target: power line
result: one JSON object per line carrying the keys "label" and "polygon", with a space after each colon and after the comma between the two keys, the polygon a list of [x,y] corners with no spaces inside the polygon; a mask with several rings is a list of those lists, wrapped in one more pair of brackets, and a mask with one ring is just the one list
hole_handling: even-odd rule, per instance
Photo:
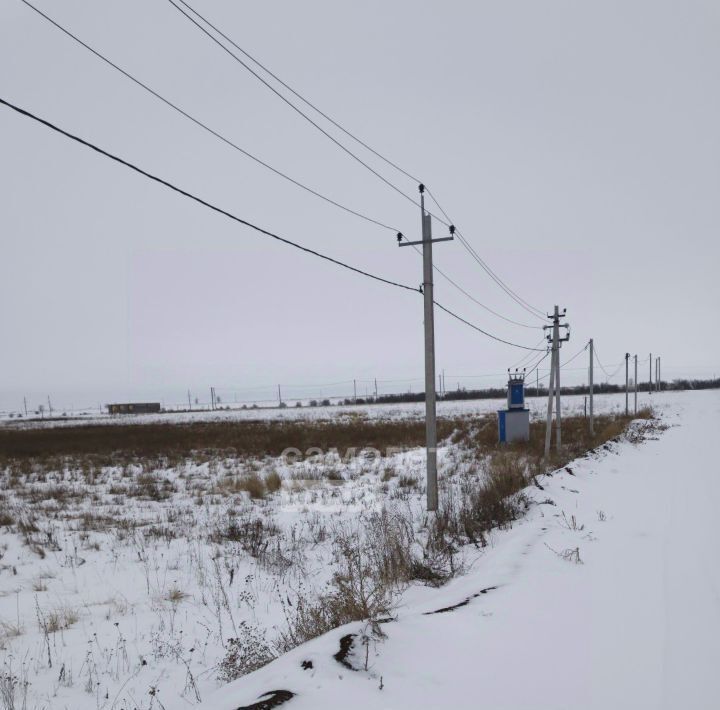
{"label": "power line", "polygon": [[[537,329],[543,327],[522,323],[509,318],[499,313],[481,302],[475,298],[437,266],[433,262],[433,270],[446,280],[459,291],[476,304],[493,315],[505,321],[518,326],[530,329]],[[422,258],[422,252],[416,245],[411,246],[417,254]],[[408,242],[410,241],[406,236],[401,234],[401,238]]]}
{"label": "power line", "polygon": [[597,348],[598,347],[594,346],[594,356],[596,361],[598,365],[609,380],[616,376],[624,364],[624,360],[620,363],[615,371],[611,374],[609,374],[599,359],[597,352]]}
{"label": "power line", "polygon": [[285,180],[328,203],[346,212],[385,229],[395,232],[400,231],[381,221],[340,203],[310,187],[269,164],[240,146],[189,113],[134,76],[91,46],[36,7],[27,0],[21,0],[24,4],[66,35],[98,58],[175,111],[224,143]]}
{"label": "power line", "polygon": [[142,175],[147,178],[164,186],[226,217],[258,232],[288,245],[354,272],[380,282],[406,290],[418,292],[418,288],[409,286],[381,277],[348,264],[285,238],[251,223],[193,194],[186,191],[163,179],[151,174],[126,160],[112,154],[85,140],[62,129],[48,121],[1,98],[0,103],[68,138]]}
{"label": "power line", "polygon": [[[524,365],[535,357],[532,353],[527,353],[529,354],[524,355],[521,359],[509,367],[512,370],[518,368]],[[535,344],[535,348],[536,347],[545,341],[545,334],[543,337]]]}
{"label": "power line", "polygon": [[[565,369],[568,364],[569,364],[578,357],[584,352],[585,352],[589,344],[590,343],[586,343],[583,348],[576,353],[566,361],[560,365],[561,369]],[[544,375],[540,376],[539,380],[549,376],[550,372],[549,372]],[[586,368],[575,368],[583,370]]]}
{"label": "power line", "polygon": [[289,85],[252,55],[240,46],[231,38],[186,2],[182,0],[177,0],[185,7],[223,38],[286,89],[330,123],[377,157],[416,183],[421,183],[420,179],[414,176],[379,152],[347,129]]}
{"label": "power line", "polygon": [[[124,166],[153,181],[158,183],[187,198],[204,206],[213,211],[269,237],[351,271],[391,286],[414,292],[420,292],[420,289],[396,282],[363,270],[287,239],[247,221],[163,179],[151,174],[135,165],[99,147],[92,143],[66,131],[46,120],[1,98],[0,103],[22,115],[33,120],[70,139]],[[499,342],[515,347],[527,350],[539,350],[514,343],[497,337],[462,318],[434,300],[436,306],[461,322],[479,332]]]}
{"label": "power line", "polygon": [[[67,36],[101,60],[140,87],[184,117],[226,144],[287,181],[332,205],[346,212],[390,231],[400,233],[397,229],[378,220],[340,203],[333,199],[304,184],[272,166],[235,143],[163,96],[157,91],[121,67],[42,11],[27,0],[20,0],[28,7]],[[478,305],[494,315],[506,321],[522,327],[531,328],[537,327],[517,322],[502,315],[480,302],[436,266],[435,270],[463,294]],[[266,69],[262,67],[282,84],[286,86],[280,79]],[[313,106],[322,116],[326,115]],[[218,32],[222,33],[213,26]]]}
{"label": "power line", "polygon": [[526,350],[529,350],[539,352],[544,352],[544,349],[533,348],[508,341],[498,337],[482,329],[463,318],[436,301],[433,301],[434,305],[462,323],[494,340],[510,346]]}
{"label": "power line", "polygon": [[[525,377],[526,379],[534,372],[538,369],[540,364],[549,356],[551,351],[548,349],[542,357],[538,360],[530,371],[526,373]],[[543,379],[542,378],[537,379]]]}
{"label": "power line", "polygon": [[415,199],[385,177],[339,141],[262,77],[251,67],[196,20],[172,0],[167,0],[171,5],[201,31],[277,96],[330,140],[338,147],[377,177],[388,186],[413,204],[418,205]]}
{"label": "power line", "polygon": [[[169,3],[214,42],[289,106],[344,151],[389,186],[414,204],[418,204],[414,199],[375,170],[324,129],[255,71],[184,10],[173,0],[168,0]],[[294,95],[343,132],[389,165],[416,182],[421,181],[387,158],[349,131],[312,103],[267,68],[204,16],[183,0],[177,0],[204,23]],[[522,307],[533,315],[544,319],[544,313],[527,303],[505,284],[479,256],[461,233],[456,232],[463,246],[496,283],[514,300]],[[475,299],[446,276],[441,274],[479,305],[495,315],[518,325],[522,325],[497,313]],[[446,219],[435,218],[449,228],[453,223],[428,188],[429,194]]]}
{"label": "power line", "polygon": [[[456,226],[455,232],[461,244],[481,267],[496,283],[504,292],[524,309],[534,316],[544,320],[544,314],[542,310],[536,308],[523,299],[504,282],[487,264],[477,253]],[[427,192],[447,221],[452,223],[452,221],[430,189],[426,187]]]}

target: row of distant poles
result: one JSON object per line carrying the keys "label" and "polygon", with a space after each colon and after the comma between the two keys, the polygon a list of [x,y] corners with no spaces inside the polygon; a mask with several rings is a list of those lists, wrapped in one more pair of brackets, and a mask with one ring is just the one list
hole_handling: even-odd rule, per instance
{"label": "row of distant poles", "polygon": [[[556,414],[555,418],[556,436],[556,449],[559,450],[562,444],[561,433],[562,418],[561,414],[559,348],[561,343],[569,339],[569,334],[563,338],[559,338],[559,328],[569,329],[569,325],[560,323],[559,310],[556,305],[553,316],[548,317],[553,319],[553,325],[544,327],[552,330],[552,334],[546,337],[551,344],[551,365],[547,412],[545,447],[545,458],[549,456],[552,436],[552,420],[553,398],[556,402]],[[588,384],[589,396],[589,431],[591,436],[595,435],[594,422],[594,363],[595,359],[594,340],[590,339],[587,345],[589,352]],[[661,359],[658,355],[653,362],[652,352],[648,358],[649,375],[648,384],[648,393],[661,390]],[[630,380],[629,375],[630,353],[626,353],[624,357],[625,365],[625,416],[629,415]],[[633,356],[634,362],[633,395],[634,399],[634,414],[638,409],[638,354]],[[653,363],[655,367],[655,382],[653,385]],[[563,316],[567,313],[564,308]]]}
{"label": "row of distant poles", "polygon": [[[426,453],[426,507],[429,512],[438,511],[437,455],[437,433],[434,317],[433,243],[453,240],[455,228],[450,225],[450,236],[432,239],[431,215],[425,211],[425,187],[420,183],[421,241],[405,241],[398,235],[399,247],[422,245],[423,275],[422,290],[424,298]],[[569,340],[569,324],[561,322],[568,310],[564,308],[561,315],[559,307],[555,306],[551,318],[552,323],[543,327],[551,332],[546,336],[551,348],[551,362],[546,425],[545,456],[549,456],[552,434],[553,399],[555,402],[556,448],[562,447],[561,416],[560,351],[561,344]],[[592,338],[588,343],[590,354],[589,379],[590,416],[589,421],[590,433],[594,436],[593,369],[594,347]],[[626,375],[626,415],[629,411],[629,390],[628,369],[630,354],[625,354]],[[635,360],[635,411],[637,411],[637,354]],[[660,357],[656,361],[656,383],[660,383]],[[649,358],[650,368],[650,391],[652,391],[652,353]]]}

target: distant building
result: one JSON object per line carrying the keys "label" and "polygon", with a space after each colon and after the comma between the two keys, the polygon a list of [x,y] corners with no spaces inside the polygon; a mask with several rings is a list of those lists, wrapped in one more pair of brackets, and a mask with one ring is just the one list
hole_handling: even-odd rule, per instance
{"label": "distant building", "polygon": [[129,414],[152,413],[157,413],[161,411],[161,407],[160,403],[116,403],[107,405],[109,414]]}

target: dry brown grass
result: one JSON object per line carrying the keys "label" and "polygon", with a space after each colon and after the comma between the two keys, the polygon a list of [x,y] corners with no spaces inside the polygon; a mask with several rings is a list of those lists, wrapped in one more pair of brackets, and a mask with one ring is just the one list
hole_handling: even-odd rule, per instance
{"label": "dry brown grass", "polygon": [[40,624],[41,630],[51,633],[55,633],[59,631],[67,630],[79,620],[79,615],[77,611],[68,607],[63,607],[49,611]]}
{"label": "dry brown grass", "polygon": [[269,493],[273,493],[279,491],[282,486],[282,478],[277,472],[273,470],[266,475],[264,481],[266,489]]}
{"label": "dry brown grass", "polygon": [[178,587],[172,587],[166,594],[164,599],[174,605],[176,605],[180,603],[189,597],[189,595]]}
{"label": "dry brown grass", "polygon": [[[343,453],[352,448],[358,453],[365,448],[374,448],[383,451],[393,447],[409,448],[424,445],[426,428],[420,420],[376,420],[358,416],[327,420],[214,422],[134,424],[116,424],[27,429],[9,426],[0,429],[0,467],[9,467],[12,478],[47,471],[62,471],[67,468],[80,470],[87,479],[106,466],[142,465],[145,471],[178,466],[187,462],[204,463],[222,456],[248,459],[279,455],[291,446],[303,452],[314,447],[326,451],[334,448]],[[441,419],[438,423],[438,434],[441,439],[450,435],[464,420],[459,419]]]}

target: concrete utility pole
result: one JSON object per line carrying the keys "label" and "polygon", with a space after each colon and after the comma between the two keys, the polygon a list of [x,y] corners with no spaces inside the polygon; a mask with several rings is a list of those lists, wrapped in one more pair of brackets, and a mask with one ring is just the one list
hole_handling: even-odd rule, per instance
{"label": "concrete utility pole", "polygon": [[[552,417],[553,399],[555,380],[555,364],[557,353],[557,329],[553,326],[551,345],[551,357],[549,381],[545,440],[545,446],[544,455],[546,459],[549,455],[552,433]],[[557,314],[558,309],[556,305],[555,310],[555,314]]]}
{"label": "concrete utility pole", "polygon": [[536,368],[536,397],[539,397],[539,368]]}
{"label": "concrete utility pole", "polygon": [[594,340],[590,338],[589,343],[589,402],[590,406],[589,410],[590,414],[589,421],[589,431],[591,436],[594,436],[594,409],[593,392],[594,382],[593,378],[594,370]]}
{"label": "concrete utility pole", "polygon": [[188,406],[190,411],[192,411],[191,394],[190,390],[189,389],[187,393],[188,401]]}
{"label": "concrete utility pole", "polygon": [[25,416],[26,418],[28,413],[27,410],[27,404],[26,397],[23,398],[24,406],[24,410]]}
{"label": "concrete utility pole", "polygon": [[422,244],[423,259],[423,279],[422,290],[424,297],[424,334],[425,356],[425,393],[426,415],[426,442],[427,462],[426,467],[427,487],[427,511],[434,511],[438,510],[437,469],[437,435],[436,412],[435,371],[434,315],[433,269],[432,246],[434,242],[454,240],[454,226],[450,225],[450,236],[433,240],[432,233],[431,216],[424,211],[424,185],[419,184],[421,215],[422,241],[402,241],[402,234],[398,234],[398,243],[400,247]]}
{"label": "concrete utility pole", "polygon": [[625,413],[627,417],[629,414],[629,362],[630,354],[626,352],[625,357],[625,368],[626,372],[625,383]]}
{"label": "concrete utility pole", "polygon": [[637,406],[638,384],[638,358],[637,353],[634,357],[634,411],[637,415]]}
{"label": "concrete utility pole", "polygon": [[[544,326],[544,330],[552,328],[552,336],[546,337],[552,344],[551,366],[546,426],[545,457],[549,455],[552,427],[552,402],[554,389],[556,413],[556,449],[560,449],[562,444],[561,435],[561,401],[560,364],[559,351],[561,342],[569,341],[569,334],[561,339],[559,335],[559,327],[569,328],[569,324],[560,324],[559,306],[555,306],[553,315],[547,317],[553,320],[552,326]],[[563,317],[567,310],[563,309]]]}
{"label": "concrete utility pole", "polygon": [[658,389],[658,359],[660,359],[656,357],[655,360],[655,390],[657,393]]}
{"label": "concrete utility pole", "polygon": [[354,394],[354,399],[353,397],[354,403],[355,404],[357,404],[357,394],[356,385],[356,381],[354,378],[353,382]]}
{"label": "concrete utility pole", "polygon": [[278,385],[278,397],[279,405],[283,404],[282,403],[281,391],[281,387],[282,386]]}
{"label": "concrete utility pole", "polygon": [[649,355],[649,381],[648,390],[649,394],[652,394],[652,369],[653,365],[652,354],[651,352]]}
{"label": "concrete utility pole", "polygon": [[378,396],[377,380],[375,377],[374,382],[375,398],[379,397]]}
{"label": "concrete utility pole", "polygon": [[658,392],[660,392],[662,388],[661,371],[661,358],[662,357],[658,356],[657,361],[657,377],[656,377]]}

